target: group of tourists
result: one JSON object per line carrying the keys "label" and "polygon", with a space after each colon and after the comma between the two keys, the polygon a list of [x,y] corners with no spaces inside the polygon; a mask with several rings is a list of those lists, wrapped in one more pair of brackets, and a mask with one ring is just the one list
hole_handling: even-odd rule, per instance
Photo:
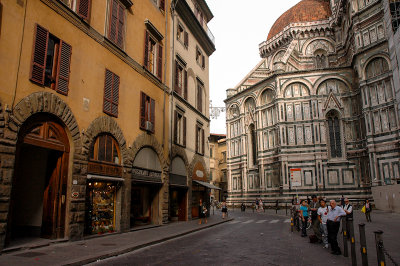
{"label": "group of tourists", "polygon": [[263,203],[261,199],[262,198],[256,198],[255,204],[255,208],[257,212],[263,211],[264,207],[263,208]]}
{"label": "group of tourists", "polygon": [[[302,230],[301,237],[307,237],[307,223],[310,218],[311,220],[314,235],[310,236],[310,242],[315,242],[322,243],[324,248],[329,248],[329,243],[331,247],[331,254],[340,255],[341,251],[338,245],[337,238],[340,226],[340,222],[342,218],[348,220],[353,219],[353,208],[348,198],[341,198],[341,206],[338,206],[336,200],[331,200],[327,202],[322,198],[318,199],[316,195],[313,195],[311,201],[303,200],[302,199],[299,212],[300,214],[300,218],[302,222]],[[368,200],[366,200],[362,211],[365,213],[367,221],[370,222],[371,220],[370,214],[372,209]]]}

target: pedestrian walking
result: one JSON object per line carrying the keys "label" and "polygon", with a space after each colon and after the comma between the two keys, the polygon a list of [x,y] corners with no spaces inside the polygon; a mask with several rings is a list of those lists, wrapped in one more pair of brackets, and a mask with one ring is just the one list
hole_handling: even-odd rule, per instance
{"label": "pedestrian walking", "polygon": [[318,218],[318,210],[320,206],[320,203],[319,203],[316,195],[312,195],[312,200],[310,204],[311,216],[312,221],[312,225],[314,233],[317,238],[319,243],[322,243],[322,238],[320,228],[320,222]]}
{"label": "pedestrian walking", "polygon": [[300,211],[300,215],[302,222],[302,232],[301,236],[304,237],[308,236],[307,235],[307,231],[306,233],[307,228],[308,214],[308,208],[306,200],[302,200],[301,202]]}
{"label": "pedestrian walking", "polygon": [[337,239],[337,235],[339,231],[340,225],[340,221],[342,216],[346,216],[346,213],[341,207],[337,206],[337,204],[335,200],[331,200],[330,203],[330,208],[327,217],[328,242],[330,243],[332,252],[331,253],[335,255],[340,255],[341,251],[338,245]]}
{"label": "pedestrian walking", "polygon": [[320,199],[319,204],[320,202],[320,207],[319,207],[317,212],[318,214],[318,219],[320,223],[320,226],[322,234],[322,241],[324,249],[329,247],[328,242],[328,236],[327,221],[327,217],[329,210],[328,206],[326,206],[326,203],[324,199]]}
{"label": "pedestrian walking", "polygon": [[241,211],[244,212],[245,212],[246,207],[244,203],[242,203],[241,206]]}
{"label": "pedestrian walking", "polygon": [[368,199],[365,202],[363,209],[366,217],[367,222],[372,222],[371,219],[371,215],[372,207]]}
{"label": "pedestrian walking", "polygon": [[[346,213],[346,221],[352,220],[353,218],[353,209],[351,204],[350,203],[348,198],[345,198],[344,201],[344,206],[342,206],[343,209]],[[348,234],[347,235],[347,239],[350,240],[350,233],[349,223],[346,223],[346,230]]]}
{"label": "pedestrian walking", "polygon": [[257,197],[256,199],[255,206],[257,212],[259,208],[259,201]]}
{"label": "pedestrian walking", "polygon": [[225,201],[223,201],[222,204],[222,219],[225,219],[227,215],[227,210],[228,212],[227,206]]}
{"label": "pedestrian walking", "polygon": [[205,204],[205,203],[202,202],[202,199],[200,199],[199,204],[199,224],[203,223],[202,222],[202,218],[204,221],[204,223],[207,223],[207,208]]}
{"label": "pedestrian walking", "polygon": [[259,211],[263,211],[263,203],[260,197],[259,202]]}

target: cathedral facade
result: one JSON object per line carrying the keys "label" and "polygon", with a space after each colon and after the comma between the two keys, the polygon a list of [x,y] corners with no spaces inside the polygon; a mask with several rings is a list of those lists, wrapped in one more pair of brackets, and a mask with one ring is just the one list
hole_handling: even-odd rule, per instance
{"label": "cathedral facade", "polygon": [[316,194],[330,198],[338,198],[344,195],[354,200],[372,198],[371,187],[395,185],[400,182],[399,143],[399,90],[396,86],[399,73],[394,73],[393,58],[388,40],[397,30],[398,21],[393,16],[399,9],[399,1],[377,0],[302,0],[278,18],[272,27],[266,40],[259,45],[261,60],[253,70],[234,88],[227,90],[226,106],[227,110],[228,203],[254,202],[256,198],[261,198],[266,202],[289,202],[297,195],[304,198]]}

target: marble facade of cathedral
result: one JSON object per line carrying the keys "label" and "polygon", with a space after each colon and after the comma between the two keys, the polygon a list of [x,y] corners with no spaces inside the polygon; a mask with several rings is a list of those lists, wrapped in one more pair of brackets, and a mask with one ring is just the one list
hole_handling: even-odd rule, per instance
{"label": "marble facade of cathedral", "polygon": [[391,25],[387,26],[384,21],[386,9],[383,0],[303,0],[283,14],[271,28],[267,40],[259,45],[261,61],[235,88],[227,90],[226,107],[227,111],[228,179],[228,203],[254,202],[259,196],[269,203],[277,200],[289,202],[296,195],[302,198],[316,194],[330,198],[340,198],[342,194],[356,200],[372,198],[371,187],[395,185],[400,181],[399,144],[399,99],[395,99],[399,93],[393,80],[393,69],[388,41]]}

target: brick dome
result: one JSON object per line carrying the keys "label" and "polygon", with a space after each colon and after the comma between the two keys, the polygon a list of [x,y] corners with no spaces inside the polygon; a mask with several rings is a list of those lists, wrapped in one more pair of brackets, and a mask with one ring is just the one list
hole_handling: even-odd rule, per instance
{"label": "brick dome", "polygon": [[278,18],[274,24],[269,32],[267,40],[271,39],[274,36],[279,33],[287,26],[291,23],[308,22],[318,21],[327,19],[331,16],[330,1],[328,0],[303,0],[288,10]]}

